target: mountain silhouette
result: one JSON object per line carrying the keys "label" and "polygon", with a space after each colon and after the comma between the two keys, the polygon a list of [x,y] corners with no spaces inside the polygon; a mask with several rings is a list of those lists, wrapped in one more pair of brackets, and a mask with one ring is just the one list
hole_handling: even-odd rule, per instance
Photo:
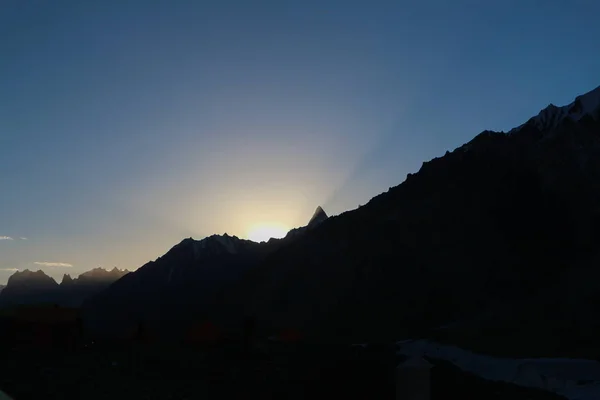
{"label": "mountain silhouette", "polygon": [[17,271],[9,277],[6,287],[0,293],[0,306],[6,305],[38,303],[53,302],[57,297],[59,286],[54,279],[45,274],[42,270],[32,271],[26,269],[23,271]]}
{"label": "mountain silhouette", "polygon": [[[196,320],[210,320],[228,327],[242,326],[243,319],[252,318],[258,331],[266,335],[290,329],[315,340],[354,341],[385,341],[411,337],[437,337],[474,347],[489,345],[476,335],[479,329],[487,329],[492,337],[501,338],[503,330],[519,332],[510,344],[514,348],[549,354],[567,350],[575,353],[591,349],[600,330],[589,316],[600,312],[600,298],[595,294],[597,271],[591,267],[600,256],[600,87],[562,107],[550,106],[509,133],[485,131],[453,151],[423,164],[417,173],[408,175],[403,183],[379,195],[360,208],[328,219],[320,206],[307,226],[291,230],[284,239],[259,244],[228,236],[212,236],[199,241],[185,239],[166,254],[131,273],[85,303],[85,316],[91,328],[109,335],[124,332],[139,320],[166,335],[177,335]],[[518,327],[522,320],[530,320],[538,329],[567,330],[570,323],[583,329],[555,336],[531,345],[514,346],[515,341],[525,337]],[[544,307],[561,290],[573,295],[568,301],[554,304],[563,318],[552,327]],[[569,337],[569,349],[559,347]]]}
{"label": "mountain silhouette", "polygon": [[304,235],[308,229],[317,226],[328,217],[320,206],[306,227],[293,229],[294,233],[281,239],[271,239],[267,242],[258,243],[226,234],[210,236],[201,240],[185,239],[157,260],[148,263],[121,279],[106,290],[85,302],[84,309],[88,329],[100,335],[119,336],[136,329],[141,322],[156,334],[167,337],[183,337],[188,329],[201,321],[216,320],[225,325],[234,325],[241,320],[243,311],[239,304],[230,302],[226,295],[232,288],[237,286],[246,273],[262,263],[268,255]]}
{"label": "mountain silhouette", "polygon": [[311,228],[318,225],[322,222],[326,220],[328,217],[324,210],[323,210],[321,206],[318,206],[310,220],[307,226],[309,228]]}
{"label": "mountain silhouette", "polygon": [[0,306],[24,304],[53,303],[64,306],[79,307],[85,299],[100,292],[130,271],[115,268],[109,271],[101,268],[97,268],[83,273],[74,279],[68,274],[64,275],[60,284],[40,270],[35,272],[28,270],[14,272],[9,279],[5,289],[0,292]]}
{"label": "mountain silhouette", "polygon": [[64,275],[60,285],[60,296],[58,303],[65,306],[78,307],[87,299],[109,287],[109,286],[129,273],[129,270],[120,270],[115,267],[111,270],[107,270],[102,268],[96,268],[83,273],[74,279],[67,274]]}
{"label": "mountain silhouette", "polygon": [[[270,257],[247,280],[244,296],[248,313],[258,317],[257,325],[269,332],[292,327],[321,338],[373,341],[428,335],[440,326],[454,325],[453,340],[459,340],[467,326],[465,322],[500,313],[504,316],[504,325],[491,332],[496,334],[516,324],[508,310],[522,309],[536,298],[537,306],[527,307],[529,313],[542,313],[544,301],[533,296],[547,289],[551,293],[560,293],[566,274],[576,286],[596,276],[588,266],[584,280],[571,271],[578,265],[592,266],[598,255],[600,196],[600,87],[564,107],[553,107],[544,113],[509,133],[484,131],[469,142],[444,156],[424,163],[418,173],[409,175],[404,183],[374,198],[366,206],[330,219],[326,223]],[[584,315],[573,312],[585,304],[588,316],[600,310],[572,289],[574,297],[569,306],[563,305],[565,315]],[[540,351],[555,351],[561,336],[550,336],[553,343],[540,344]],[[589,337],[592,324],[589,317],[581,334]],[[479,325],[471,323],[468,328],[476,338]],[[451,334],[447,329],[441,336]]]}
{"label": "mountain silhouette", "polygon": [[298,236],[304,234],[308,230],[312,229],[320,224],[325,221],[328,217],[324,210],[323,210],[321,206],[318,206],[309,221],[308,224],[302,227],[295,228],[290,230],[283,239],[286,240],[294,239]]}

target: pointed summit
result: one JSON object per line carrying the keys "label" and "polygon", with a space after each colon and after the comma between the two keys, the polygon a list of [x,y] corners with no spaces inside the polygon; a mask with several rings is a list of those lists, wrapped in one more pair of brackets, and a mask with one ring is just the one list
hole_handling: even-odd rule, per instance
{"label": "pointed summit", "polygon": [[303,234],[307,231],[317,226],[327,219],[329,218],[321,206],[318,206],[312,216],[309,222],[306,226],[295,228],[290,230],[285,237],[287,239]]}
{"label": "pointed summit", "polygon": [[72,284],[73,282],[73,280],[70,274],[64,274],[60,285],[65,285]]}
{"label": "pointed summit", "polygon": [[321,206],[318,206],[315,211],[308,224],[307,227],[311,228],[319,224],[327,219],[328,217],[324,210],[323,210]]}

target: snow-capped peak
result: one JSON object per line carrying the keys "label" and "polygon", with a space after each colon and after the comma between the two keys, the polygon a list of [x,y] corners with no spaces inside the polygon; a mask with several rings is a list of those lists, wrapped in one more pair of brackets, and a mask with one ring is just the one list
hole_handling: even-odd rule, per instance
{"label": "snow-capped peak", "polygon": [[578,96],[573,102],[567,105],[560,107],[551,104],[540,112],[538,115],[532,118],[525,124],[511,130],[509,134],[515,133],[519,131],[526,125],[533,125],[541,131],[551,129],[557,126],[567,118],[577,122],[586,115],[595,116],[600,109],[600,86],[595,89],[583,95]]}

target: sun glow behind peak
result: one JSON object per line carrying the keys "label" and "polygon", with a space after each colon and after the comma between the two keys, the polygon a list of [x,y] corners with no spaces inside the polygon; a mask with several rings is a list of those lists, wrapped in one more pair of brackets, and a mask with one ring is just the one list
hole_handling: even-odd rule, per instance
{"label": "sun glow behind peak", "polygon": [[262,224],[257,224],[251,227],[246,236],[251,240],[257,242],[267,241],[271,238],[282,238],[288,233],[289,229],[281,224],[275,223],[260,223]]}

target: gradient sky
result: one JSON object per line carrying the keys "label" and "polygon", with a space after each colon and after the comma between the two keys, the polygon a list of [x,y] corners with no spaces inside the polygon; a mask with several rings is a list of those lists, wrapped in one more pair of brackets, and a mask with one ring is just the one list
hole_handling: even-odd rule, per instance
{"label": "gradient sky", "polygon": [[418,170],[422,162],[463,144],[484,129],[507,130],[522,123],[550,103],[563,105],[600,84],[600,2],[593,0],[492,0],[350,1],[307,0],[129,1],[0,0],[0,284],[16,269],[43,269],[56,278],[67,272],[75,275],[97,266],[133,269],[161,255],[185,237],[201,238],[217,232],[245,236],[253,224],[278,223],[290,228],[305,224],[318,204],[332,215],[354,208],[405,179],[407,173]]}

